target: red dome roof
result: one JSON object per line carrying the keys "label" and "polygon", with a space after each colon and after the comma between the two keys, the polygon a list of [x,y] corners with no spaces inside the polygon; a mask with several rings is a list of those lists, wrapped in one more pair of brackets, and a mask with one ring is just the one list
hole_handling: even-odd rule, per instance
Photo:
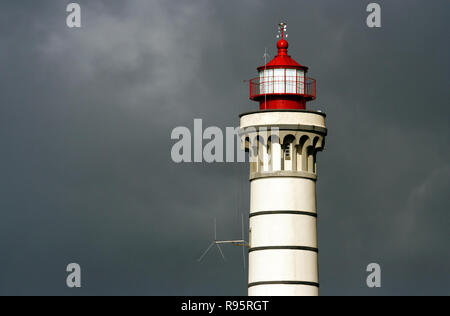
{"label": "red dome roof", "polygon": [[277,42],[278,53],[270,62],[263,66],[258,67],[257,69],[258,71],[262,70],[266,68],[268,69],[275,68],[288,68],[301,69],[305,70],[305,73],[308,69],[308,67],[304,66],[303,66],[298,63],[287,54],[288,43],[286,40],[282,39]]}

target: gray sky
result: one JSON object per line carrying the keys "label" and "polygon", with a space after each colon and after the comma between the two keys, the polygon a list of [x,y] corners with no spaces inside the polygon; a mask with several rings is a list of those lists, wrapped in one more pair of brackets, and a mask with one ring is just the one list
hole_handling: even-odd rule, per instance
{"label": "gray sky", "polygon": [[[319,157],[318,203],[321,295],[387,295],[450,294],[449,209],[450,164],[449,49],[450,4],[444,0],[377,1],[382,5],[382,29],[370,29],[365,25],[367,1],[81,1],[82,29],[70,29],[65,25],[67,1],[48,1],[3,1],[0,5],[0,143],[1,147],[0,210],[0,294],[87,294],[246,295],[247,281],[239,248],[225,247],[226,262],[213,250],[200,265],[195,261],[213,238],[213,220],[217,217],[219,238],[240,238],[240,211],[248,215],[248,167],[244,164],[173,163],[170,157],[172,128],[182,125],[192,128],[194,118],[202,118],[204,126],[238,126],[238,114],[257,108],[257,104],[248,100],[248,88],[242,81],[256,76],[256,67],[262,65],[264,49],[275,55],[275,25],[282,19],[287,21],[291,56],[311,69],[309,75],[317,79],[318,99],[307,106],[327,112],[328,133],[325,150]],[[65,266],[74,261],[82,266],[82,289],[67,289]],[[372,261],[382,265],[382,289],[367,289],[365,268]]]}

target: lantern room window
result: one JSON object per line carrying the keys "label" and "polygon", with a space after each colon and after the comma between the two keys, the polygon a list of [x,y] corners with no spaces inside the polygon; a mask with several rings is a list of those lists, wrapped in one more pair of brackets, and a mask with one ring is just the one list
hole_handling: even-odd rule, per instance
{"label": "lantern room window", "polygon": [[299,69],[291,69],[280,68],[276,69],[267,69],[259,71],[259,84],[260,94],[285,94],[283,93],[292,94],[304,94],[305,88],[305,74],[303,70]]}

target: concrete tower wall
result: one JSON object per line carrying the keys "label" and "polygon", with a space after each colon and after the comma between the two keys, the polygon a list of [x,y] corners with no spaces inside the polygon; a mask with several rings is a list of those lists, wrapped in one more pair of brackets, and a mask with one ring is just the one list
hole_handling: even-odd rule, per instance
{"label": "concrete tower wall", "polygon": [[[250,166],[251,195],[250,202],[249,256],[249,295],[318,295],[318,259],[316,201],[316,154],[323,148],[326,132],[323,114],[309,111],[266,111],[241,115],[241,129],[243,145],[248,149],[251,161]],[[275,133],[270,128],[277,128]]]}

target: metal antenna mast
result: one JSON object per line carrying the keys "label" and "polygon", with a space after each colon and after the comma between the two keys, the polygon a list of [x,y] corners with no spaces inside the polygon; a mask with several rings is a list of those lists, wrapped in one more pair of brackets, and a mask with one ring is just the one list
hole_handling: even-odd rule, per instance
{"label": "metal antenna mast", "polygon": [[225,260],[225,257],[220,246],[221,245],[226,244],[230,244],[236,246],[242,246],[243,261],[244,267],[244,271],[246,266],[245,257],[245,248],[243,247],[247,247],[249,246],[247,241],[245,241],[244,236],[244,218],[243,214],[241,214],[242,218],[242,229],[241,231],[242,235],[242,239],[228,240],[217,240],[217,232],[216,219],[214,219],[214,239],[210,245],[209,245],[203,253],[197,260],[199,262],[202,260],[213,246],[216,245],[223,259]]}
{"label": "metal antenna mast", "polygon": [[264,64],[265,64],[263,80],[264,80],[264,87],[265,99],[264,108],[266,111],[267,101],[267,83],[266,76],[267,72],[266,71],[267,57],[269,57],[269,54],[267,52],[267,48],[265,48],[265,52],[263,56],[264,58]]}

